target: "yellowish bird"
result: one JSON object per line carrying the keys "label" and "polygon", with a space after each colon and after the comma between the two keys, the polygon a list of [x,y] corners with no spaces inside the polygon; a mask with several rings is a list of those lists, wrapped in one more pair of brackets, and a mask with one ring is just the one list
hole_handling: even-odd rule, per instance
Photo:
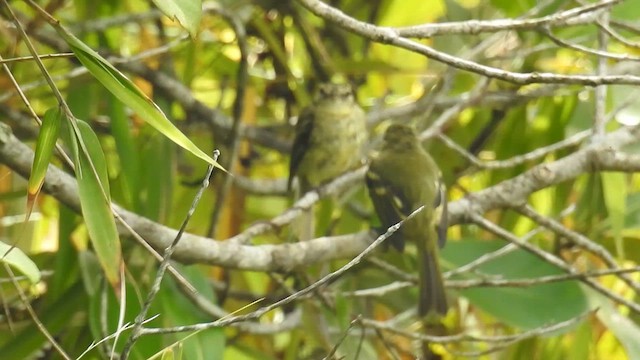
{"label": "yellowish bird", "polygon": [[[439,248],[443,246],[446,240],[446,201],[443,187],[440,181],[440,171],[434,160],[424,149],[412,128],[404,125],[393,124],[385,131],[381,150],[371,158],[369,169],[366,176],[366,183],[375,209],[384,228],[388,228],[407,218],[413,212],[423,206],[423,210],[415,216],[403,223],[402,227],[387,240],[396,249],[402,253],[406,242],[413,242],[417,245],[420,284],[418,313],[421,317],[432,314],[443,315],[447,313],[447,303],[438,258]],[[445,211],[437,210],[438,206]]]}
{"label": "yellowish bird", "polygon": [[[312,104],[302,110],[295,128],[296,133],[290,160],[288,188],[291,189],[294,178],[297,177],[300,185],[300,195],[329,181],[360,164],[364,156],[364,147],[367,137],[365,113],[355,100],[353,89],[347,84],[323,83],[317,87]],[[309,240],[315,236],[313,213],[312,208],[298,220],[298,236],[301,241]]]}

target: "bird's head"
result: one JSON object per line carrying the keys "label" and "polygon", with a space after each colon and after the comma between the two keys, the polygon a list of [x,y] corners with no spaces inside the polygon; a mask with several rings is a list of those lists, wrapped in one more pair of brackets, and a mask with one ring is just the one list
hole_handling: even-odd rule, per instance
{"label": "bird's head", "polygon": [[412,127],[406,125],[400,124],[392,124],[386,130],[383,138],[384,142],[383,147],[392,149],[396,150],[409,149],[420,146],[419,140],[415,131]]}
{"label": "bird's head", "polygon": [[314,97],[314,103],[318,104],[323,102],[340,103],[342,102],[347,103],[352,103],[355,101],[354,96],[354,92],[352,88],[349,84],[322,83],[317,86],[316,91]]}

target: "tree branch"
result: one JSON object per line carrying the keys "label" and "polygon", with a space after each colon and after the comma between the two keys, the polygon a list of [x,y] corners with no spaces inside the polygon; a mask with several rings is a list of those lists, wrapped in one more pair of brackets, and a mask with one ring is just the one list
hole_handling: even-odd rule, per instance
{"label": "tree branch", "polygon": [[[301,198],[294,206],[275,218],[250,227],[244,232],[226,241],[217,241],[192,234],[185,234],[174,255],[175,260],[185,263],[200,263],[238,269],[261,271],[286,271],[336,259],[350,258],[358,254],[370,244],[374,237],[367,231],[351,234],[318,238],[307,242],[253,246],[245,245],[255,236],[279,229],[287,225],[305,209],[317,201],[320,197],[335,193],[361,180],[366,168],[361,168],[344,175],[316,191],[310,192]],[[591,144],[566,157],[553,162],[541,164],[524,173],[449,204],[450,225],[468,222],[475,215],[480,215],[492,209],[509,208],[525,203],[530,194],[541,189],[558,184],[594,170],[634,172],[640,170],[640,156],[623,153],[617,150],[640,139],[640,128],[623,128],[606,135],[601,142]],[[34,151],[14,137],[7,125],[0,124],[0,161],[25,178],[29,176]],[[129,225],[157,250],[165,249],[175,238],[177,231],[114,205],[114,209]],[[77,185],[73,177],[54,166],[50,166],[45,181],[44,190],[75,211],[80,212]],[[121,229],[121,234],[129,234],[125,229]]]}

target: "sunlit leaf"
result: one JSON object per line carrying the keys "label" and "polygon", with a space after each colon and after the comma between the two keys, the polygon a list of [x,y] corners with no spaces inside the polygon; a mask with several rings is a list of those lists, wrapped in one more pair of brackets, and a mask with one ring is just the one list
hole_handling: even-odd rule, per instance
{"label": "sunlit leaf", "polygon": [[191,37],[196,37],[199,26],[202,13],[202,5],[201,0],[153,0],[153,3],[167,16],[177,21],[190,33]]}
{"label": "sunlit leaf", "polygon": [[6,263],[28,278],[31,283],[34,284],[40,281],[41,273],[36,264],[20,249],[0,241],[0,254],[4,254],[6,256],[0,257],[0,261]]}
{"label": "sunlit leaf", "polygon": [[223,170],[219,164],[201,150],[170,121],[160,109],[123,74],[97,53],[61,26],[57,24],[56,29],[70,47],[78,59],[101,84],[106,88],[117,98],[128,106],[137,114],[148,123],[177,144],[203,160]]}

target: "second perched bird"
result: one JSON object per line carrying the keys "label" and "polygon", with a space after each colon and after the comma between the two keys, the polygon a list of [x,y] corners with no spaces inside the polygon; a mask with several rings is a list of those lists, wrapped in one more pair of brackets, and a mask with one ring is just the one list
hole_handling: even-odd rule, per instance
{"label": "second perched bird", "polygon": [[288,184],[291,189],[293,178],[297,175],[300,185],[300,193],[304,193],[356,166],[363,156],[363,146],[367,138],[365,114],[355,100],[352,88],[347,84],[321,83],[316,90],[313,103],[302,111],[296,125],[296,134],[291,155]]}
{"label": "second perched bird", "polygon": [[423,148],[413,129],[407,126],[395,124],[389,127],[384,135],[382,148],[380,152],[372,157],[369,169],[366,176],[366,181],[373,204],[383,226],[388,228],[398,223],[424,205],[423,210],[415,216],[403,223],[402,227],[387,240],[399,251],[403,251],[406,241],[414,242],[417,247],[420,284],[418,313],[421,317],[430,314],[444,315],[447,311],[447,304],[438,259],[438,248],[443,246],[446,239],[446,208],[439,215],[435,208],[446,203],[444,189],[440,182],[440,172],[435,162]]}

